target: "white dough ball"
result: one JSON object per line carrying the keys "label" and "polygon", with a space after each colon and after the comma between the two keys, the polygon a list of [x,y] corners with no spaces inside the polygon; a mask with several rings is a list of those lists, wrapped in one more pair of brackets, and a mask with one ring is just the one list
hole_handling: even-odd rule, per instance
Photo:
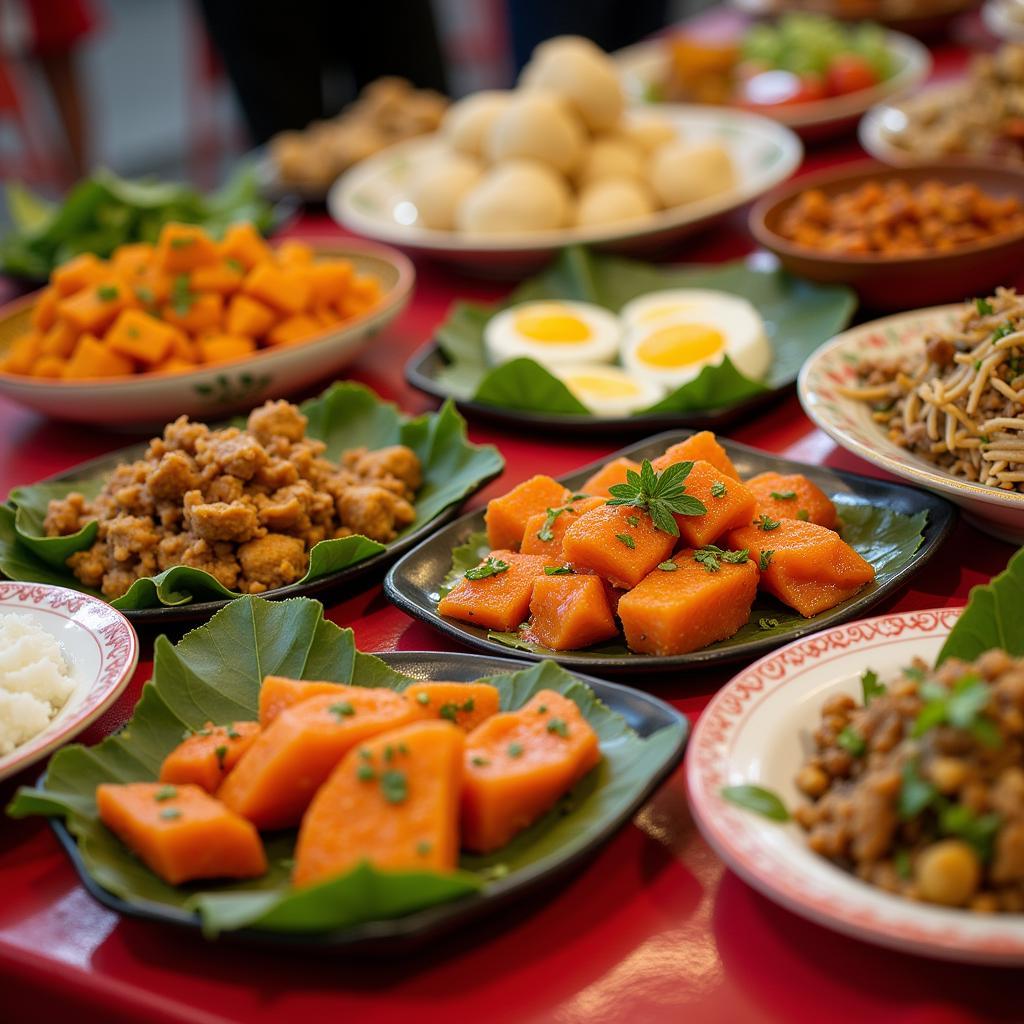
{"label": "white dough ball", "polygon": [[414,171],[410,179],[409,198],[417,208],[420,225],[430,229],[450,230],[455,228],[455,211],[465,195],[478,183],[483,173],[483,168],[477,160],[456,152],[445,152],[436,156]]}
{"label": "white dough ball", "polygon": [[619,74],[613,62],[593,44],[582,45],[577,37],[569,37],[570,43],[563,39],[551,40],[536,49],[520,80],[520,85],[529,90],[546,90],[563,97],[591,132],[611,131],[619,124],[625,105],[625,98]]}
{"label": "white dough ball", "polygon": [[651,188],[664,206],[671,207],[698,201],[732,189],[736,182],[736,171],[730,154],[719,144],[711,142],[696,144],[673,142],[658,148],[652,156],[649,172]]}
{"label": "white dough ball", "polygon": [[492,124],[511,101],[514,94],[509,90],[486,90],[471,95],[452,104],[446,112],[440,126],[440,133],[452,148],[469,156],[483,157],[484,141]]}
{"label": "white dough ball", "polygon": [[646,112],[631,113],[630,117],[624,120],[620,130],[621,134],[648,155],[667,143],[680,140],[679,130],[670,122],[658,114]]}
{"label": "white dough ball", "polygon": [[473,189],[464,197],[457,210],[456,223],[460,230],[471,233],[516,233],[551,230],[565,226],[570,222],[572,205],[568,187],[564,179],[545,164],[529,160],[511,160],[490,169]]}
{"label": "white dough ball", "polygon": [[584,132],[578,121],[557,96],[541,91],[519,93],[492,123],[485,141],[485,155],[495,163],[511,159],[528,159],[541,161],[563,173],[570,173],[581,159],[584,143]]}
{"label": "white dough ball", "polygon": [[580,187],[605,178],[631,178],[643,180],[645,172],[645,160],[639,149],[627,140],[617,136],[608,136],[597,139],[584,153],[582,160],[575,173],[574,179]]}
{"label": "white dough ball", "polygon": [[655,211],[656,205],[647,187],[642,183],[632,178],[605,178],[584,187],[579,196],[576,215],[576,226],[586,227],[611,224],[648,216]]}

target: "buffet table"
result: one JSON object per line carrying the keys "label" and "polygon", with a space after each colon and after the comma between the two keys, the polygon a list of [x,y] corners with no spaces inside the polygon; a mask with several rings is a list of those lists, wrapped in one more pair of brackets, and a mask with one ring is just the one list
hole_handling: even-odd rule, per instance
{"label": "buffet table", "polygon": [[[942,964],[872,947],[827,931],[775,906],[727,871],[701,838],[689,817],[680,769],[628,826],[567,884],[417,952],[372,960],[205,943],[196,934],[118,917],[87,896],[45,822],[0,820],[0,1019],[208,1023],[285,1020],[456,1021],[556,1021],[679,1020],[735,1022],[877,1020],[942,1024],[981,1019],[1020,1019],[1019,984],[1009,971]],[[402,380],[403,361],[428,338],[454,298],[497,299],[504,287],[464,279],[438,266],[421,265],[414,301],[400,321],[353,365],[352,375],[409,411],[422,411],[430,403]],[[0,405],[0,493],[127,443],[124,435],[53,423],[6,403]],[[1002,569],[1013,550],[961,522],[943,553],[879,612],[964,604],[969,589]],[[325,600],[331,620],[354,629],[358,646],[365,651],[445,649],[449,642],[390,606],[377,585]],[[871,474],[873,469],[840,451],[804,417],[795,396],[728,431],[731,437],[793,458]],[[508,463],[504,476],[473,500],[482,502],[535,472],[537,445],[544,444],[546,471],[558,475],[620,447],[618,438],[568,441],[496,430],[471,422],[472,440],[497,444]],[[730,673],[719,671],[643,682],[694,719]],[[680,261],[715,261],[742,256],[749,248],[742,216],[669,254]],[[113,710],[81,738],[93,743],[126,720],[151,669],[152,636],[143,635],[143,659],[130,686]],[[804,170],[855,159],[860,152],[850,140],[813,152]],[[337,236],[338,231],[324,215],[307,215],[291,229],[298,236]],[[936,54],[936,73],[944,76],[963,65],[964,51],[949,45]],[[17,785],[34,781],[31,773],[0,786],[5,805]]]}

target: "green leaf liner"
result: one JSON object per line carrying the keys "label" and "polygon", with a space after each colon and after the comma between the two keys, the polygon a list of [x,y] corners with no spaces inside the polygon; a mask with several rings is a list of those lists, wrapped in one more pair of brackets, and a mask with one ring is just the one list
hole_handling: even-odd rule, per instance
{"label": "green leaf liner", "polygon": [[[422,461],[424,481],[415,501],[416,517],[399,538],[431,521],[447,508],[461,501],[485,480],[501,471],[504,461],[493,446],[475,446],[466,439],[466,423],[450,401],[437,412],[410,419],[362,385],[348,382],[335,384],[317,398],[303,403],[302,409],[309,419],[308,435],[326,442],[328,457],[337,459],[344,450],[365,446],[372,449],[402,443],[413,449]],[[52,538],[43,536],[43,523],[49,501],[79,490],[89,497],[99,492],[105,470],[98,469],[92,478],[29,485],[12,490],[7,506],[0,506],[0,569],[9,579],[54,584],[93,594],[98,592],[82,585],[66,567],[67,557],[92,545],[98,525],[91,523],[74,535]],[[176,565],[155,576],[137,580],[125,595],[110,603],[122,610],[135,610],[238,597],[204,570]],[[359,535],[322,541],[311,549],[309,570],[294,587],[352,566],[386,550],[386,546]]]}
{"label": "green leaf liner", "polygon": [[248,926],[279,932],[324,932],[365,922],[401,916],[422,908],[486,890],[492,877],[544,870],[590,843],[643,789],[650,777],[649,765],[661,763],[680,737],[677,727],[668,727],[643,740],[576,678],[550,661],[487,679],[500,690],[502,709],[518,708],[540,689],[551,688],[574,700],[599,737],[604,760],[558,807],[493,855],[463,857],[458,873],[448,876],[427,872],[381,872],[364,863],[346,875],[296,893],[287,881],[294,850],[294,831],[270,834],[266,843],[270,871],[261,880],[217,885],[168,886],[148,870],[98,820],[94,796],[99,783],[155,780],[163,759],[181,740],[184,729],[257,718],[260,681],[266,673],[401,690],[415,681],[356,649],[352,632],[325,620],[320,603],[303,597],[277,602],[246,596],[224,607],[205,625],[187,634],[176,646],[161,636],[156,645],[153,675],[125,729],[94,747],[71,745],[53,755],[42,788],[21,788],[7,810],[12,816],[55,815],[64,816],[92,879],[127,902],[199,913],[207,935]]}
{"label": "green leaf liner", "polygon": [[1024,656],[1024,550],[1020,549],[1010,560],[1005,570],[991,580],[990,584],[975,586],[970,592],[967,606],[952,629],[940,652],[937,662],[940,666],[946,659],[953,657],[971,662],[987,651],[997,648],[1017,657]]}
{"label": "green leaf liner", "polygon": [[515,290],[501,306],[457,302],[437,332],[438,345],[450,363],[437,376],[454,397],[521,411],[566,415],[590,412],[556,377],[533,359],[521,358],[497,367],[489,366],[484,347],[484,329],[489,319],[501,309],[520,302],[557,299],[592,302],[618,312],[627,301],[653,291],[672,288],[716,289],[748,299],[762,315],[776,355],[765,382],[744,377],[727,357],[717,366],[704,368],[698,377],[636,415],[659,413],[688,413],[736,405],[794,381],[804,360],[823,342],[846,327],[856,306],[855,294],[846,286],[814,284],[754,262],[741,261],[706,267],[671,267],[654,265],[573,247],[564,250],[553,265]]}
{"label": "green leaf liner", "polygon": [[[876,569],[876,580],[872,587],[883,585],[887,579],[908,564],[923,542],[923,533],[927,520],[927,511],[910,516],[883,507],[855,501],[837,495],[832,498],[842,518],[842,537]],[[733,637],[708,646],[707,651],[736,646],[765,635],[761,620],[773,620],[778,624],[767,630],[783,644],[788,634],[806,626],[809,620],[779,603],[769,595],[759,592],[753,604],[748,622]],[[439,597],[447,593],[466,572],[490,552],[485,533],[481,532],[472,535],[452,552],[452,566],[441,587]],[[558,652],[523,639],[518,632],[492,632],[487,633],[488,638],[513,648],[556,657]],[[621,639],[572,652],[577,655],[599,657],[644,657],[628,649]],[[866,592],[862,591],[850,601],[856,600]]]}

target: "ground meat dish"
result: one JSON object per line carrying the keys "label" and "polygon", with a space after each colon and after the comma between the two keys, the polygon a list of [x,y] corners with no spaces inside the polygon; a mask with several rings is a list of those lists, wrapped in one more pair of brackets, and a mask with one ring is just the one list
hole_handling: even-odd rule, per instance
{"label": "ground meat dish", "polygon": [[373,451],[361,448],[344,453],[339,464],[324,458],[325,443],[306,436],[307,419],[294,404],[270,401],[250,414],[245,430],[232,427],[216,430],[182,417],[167,426],[162,437],[151,441],[143,459],[117,467],[92,502],[77,492],[50,502],[44,526],[49,537],[75,533],[93,519],[100,523],[96,543],[67,560],[77,578],[112,599],[123,595],[134,581],[179,564],[206,570],[225,587],[245,593],[259,593],[295,582],[307,572],[309,549],[322,540],[360,534],[387,543],[416,518],[412,502],[422,482],[420,462],[412,449],[399,445]]}
{"label": "ground meat dish", "polygon": [[813,736],[814,750],[798,774],[797,786],[814,801],[797,809],[795,816],[806,829],[813,850],[849,869],[868,882],[910,898],[983,912],[1024,912],[1024,659],[1014,660],[1002,651],[989,651],[973,665],[951,659],[932,672],[921,661],[872,696],[866,686],[867,705],[859,705],[846,693],[832,697],[823,705],[821,721]]}

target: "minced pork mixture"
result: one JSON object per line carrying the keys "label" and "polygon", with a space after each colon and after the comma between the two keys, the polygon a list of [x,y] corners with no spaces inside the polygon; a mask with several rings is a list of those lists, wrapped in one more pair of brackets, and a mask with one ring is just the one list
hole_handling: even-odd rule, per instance
{"label": "minced pork mixture", "polygon": [[216,430],[183,416],[167,426],[161,438],[152,439],[142,460],[117,467],[92,502],[78,492],[50,502],[44,525],[48,536],[73,534],[93,519],[100,521],[96,543],[71,556],[67,563],[78,579],[112,599],[123,595],[135,580],[180,564],[206,570],[227,588],[245,593],[258,593],[292,583],[306,574],[309,550],[319,541],[357,534],[388,543],[415,518],[413,500],[423,478],[417,454],[402,444],[374,451],[361,448],[345,452],[338,464],[323,457],[325,443],[305,436],[307,420],[295,405],[277,400],[252,411],[244,431],[234,427]]}

